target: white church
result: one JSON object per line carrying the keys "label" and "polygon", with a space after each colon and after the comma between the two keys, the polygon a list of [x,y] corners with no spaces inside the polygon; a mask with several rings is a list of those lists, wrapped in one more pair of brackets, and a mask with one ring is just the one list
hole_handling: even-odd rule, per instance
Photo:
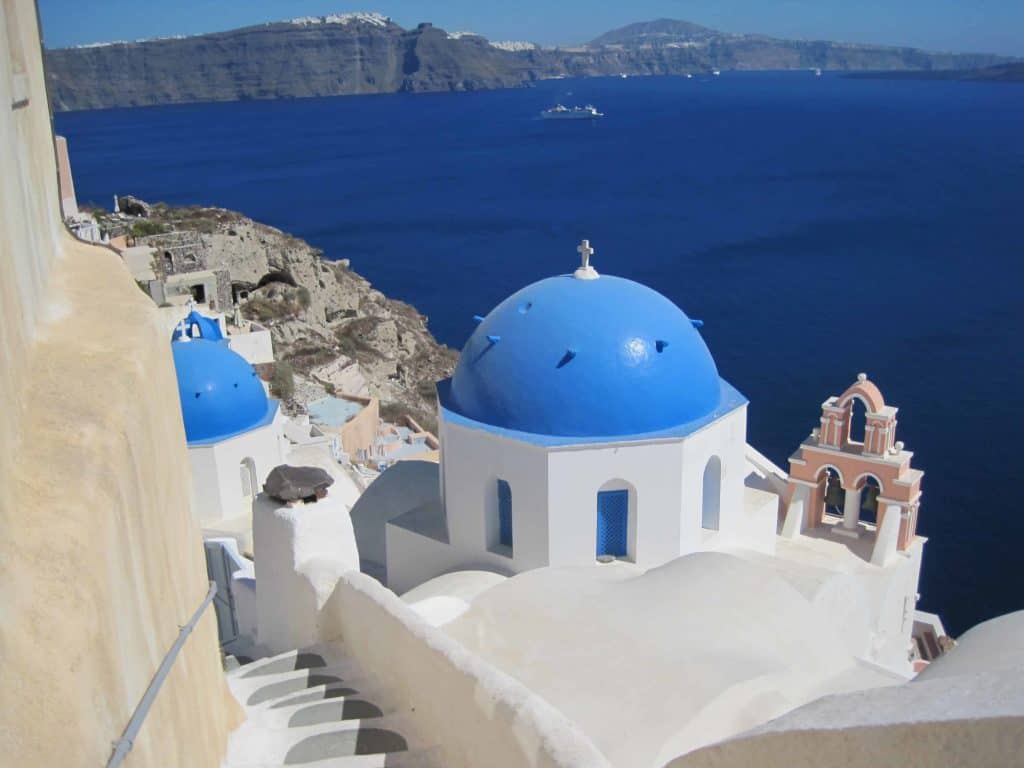
{"label": "white church", "polygon": [[[599,273],[589,261],[594,251],[586,240],[579,248],[583,264],[573,273],[544,279],[514,293],[478,321],[451,379],[438,384],[440,465],[436,476],[399,468],[383,474],[352,512],[365,569],[402,595],[446,575],[476,571],[510,575],[550,566],[580,566],[615,562],[641,573],[702,550],[726,552],[782,575],[808,597],[826,622],[838,626],[851,654],[904,673],[908,670],[923,538],[887,534],[883,544],[874,521],[829,514],[828,473],[822,473],[821,515],[805,509],[808,481],[801,488],[786,526],[793,481],[746,442],[747,399],[721,377],[695,322],[660,293],[630,280]],[[844,438],[838,461],[861,461],[862,445]],[[860,490],[850,490],[848,507],[861,504]],[[909,466],[909,451],[899,458]]]}

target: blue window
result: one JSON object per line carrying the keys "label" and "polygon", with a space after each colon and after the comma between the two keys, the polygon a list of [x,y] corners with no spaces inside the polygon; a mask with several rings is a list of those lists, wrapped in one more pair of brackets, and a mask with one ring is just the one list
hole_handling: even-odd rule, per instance
{"label": "blue window", "polygon": [[608,555],[619,557],[627,556],[628,540],[628,491],[624,490],[598,492],[597,498],[597,556]]}
{"label": "blue window", "polygon": [[499,544],[512,549],[513,543],[512,514],[512,498],[510,486],[508,482],[504,480],[497,480],[499,536]]}

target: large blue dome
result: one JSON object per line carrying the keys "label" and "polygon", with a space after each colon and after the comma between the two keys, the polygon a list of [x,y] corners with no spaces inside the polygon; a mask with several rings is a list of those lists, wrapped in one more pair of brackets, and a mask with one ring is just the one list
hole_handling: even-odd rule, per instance
{"label": "large blue dome", "polygon": [[714,359],[690,319],[665,296],[636,282],[607,275],[589,281],[568,275],[541,280],[513,294],[484,318],[466,344],[450,384],[446,406],[460,416],[495,427],[540,435],[578,437],[635,435],[666,430],[710,416],[719,406],[722,388]]}
{"label": "large blue dome", "polygon": [[269,400],[254,368],[244,358],[221,343],[203,340],[172,342],[172,347],[187,441],[191,443],[215,441],[238,434],[270,421],[274,414],[276,402]]}

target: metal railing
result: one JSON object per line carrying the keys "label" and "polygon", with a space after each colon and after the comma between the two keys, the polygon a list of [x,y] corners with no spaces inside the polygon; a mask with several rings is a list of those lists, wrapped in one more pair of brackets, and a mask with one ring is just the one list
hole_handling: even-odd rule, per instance
{"label": "metal railing", "polygon": [[169,650],[134,711],[120,739],[113,743],[113,752],[107,763],[107,768],[115,768],[121,764],[132,748],[136,737],[162,685],[186,640],[205,611],[213,601],[217,591],[216,583],[211,580],[206,596],[187,624],[181,627],[177,639]]}

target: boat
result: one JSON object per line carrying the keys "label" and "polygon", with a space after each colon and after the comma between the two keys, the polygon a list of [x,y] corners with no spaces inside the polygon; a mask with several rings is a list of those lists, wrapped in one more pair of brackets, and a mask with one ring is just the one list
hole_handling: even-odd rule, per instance
{"label": "boat", "polygon": [[814,73],[818,77],[822,76],[822,70],[819,68],[815,68]]}
{"label": "boat", "polygon": [[559,119],[586,120],[595,119],[605,116],[592,105],[587,105],[583,107],[576,106],[571,109],[559,104],[554,107],[541,112],[540,115],[543,119]]}
{"label": "boat", "polygon": [[693,77],[692,73],[686,73],[685,78],[688,79],[692,79]]}
{"label": "boat", "polygon": [[715,69],[713,70],[712,71],[712,75],[717,77],[721,75],[721,71],[719,69]]}

